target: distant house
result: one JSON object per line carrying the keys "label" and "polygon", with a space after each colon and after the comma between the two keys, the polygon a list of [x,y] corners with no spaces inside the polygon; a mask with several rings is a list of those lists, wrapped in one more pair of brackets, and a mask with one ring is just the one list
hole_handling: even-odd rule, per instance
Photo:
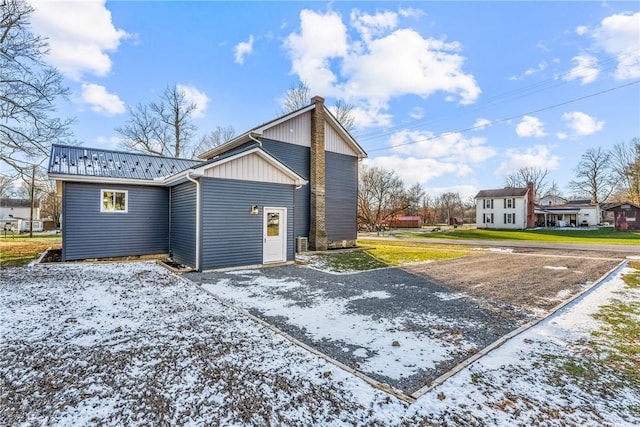
{"label": "distant house", "polygon": [[57,145],[52,147],[48,171],[50,178],[57,180],[62,197],[63,236],[62,257],[64,261],[71,260],[152,254],[168,254],[176,261],[199,271],[231,267],[289,262],[295,259],[296,238],[307,239],[310,247],[317,250],[356,245],[358,162],[366,153],[325,107],[323,97],[314,97],[310,105],[252,129],[202,155],[200,160],[177,159],[107,150]]}
{"label": "distant house", "polygon": [[[2,198],[0,201],[0,220],[2,224],[0,231],[4,230],[16,232],[25,232],[31,229],[31,199],[18,199]],[[38,201],[34,201],[33,218],[33,222],[32,231],[43,231],[42,221],[40,219],[40,205]]]}
{"label": "distant house", "polygon": [[520,188],[506,188],[498,189],[482,190],[475,196],[476,204],[476,225],[478,228],[499,229],[522,229],[531,228],[535,226],[533,185],[531,183],[528,187]]}
{"label": "distant house", "polygon": [[600,222],[600,209],[598,205],[591,203],[589,199],[579,200],[569,200],[556,196],[546,196],[535,206],[536,222],[536,226],[550,227],[597,226]]}
{"label": "distant house", "polygon": [[612,211],[614,215],[614,227],[616,231],[640,231],[640,206],[634,204],[629,202],[624,202],[611,205],[605,209],[608,211]]}

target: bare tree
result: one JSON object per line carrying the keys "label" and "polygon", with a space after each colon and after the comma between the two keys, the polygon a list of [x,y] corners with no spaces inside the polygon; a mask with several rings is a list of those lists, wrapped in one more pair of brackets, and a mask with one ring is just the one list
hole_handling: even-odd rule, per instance
{"label": "bare tree", "polygon": [[[311,97],[311,93],[309,85],[306,81],[299,81],[297,85],[287,90],[283,104],[281,114],[287,114],[305,107],[309,105]],[[350,133],[355,127],[355,119],[353,113],[353,106],[345,101],[338,99],[334,106],[328,108],[339,123]]]}
{"label": "bare tree", "polygon": [[231,126],[224,127],[218,126],[214,130],[202,136],[198,144],[193,148],[192,157],[196,157],[196,156],[214,148],[232,139],[235,135],[235,129]]}
{"label": "bare tree", "polygon": [[422,219],[424,224],[433,224],[437,223],[437,215],[435,210],[433,206],[433,202],[431,198],[428,194],[425,194],[422,199],[421,204],[420,215]]}
{"label": "bare tree", "polygon": [[332,108],[330,106],[330,110],[340,124],[350,133],[355,127],[355,120],[353,112],[353,105],[346,102],[340,99],[338,99]]}
{"label": "bare tree", "polygon": [[370,231],[374,231],[379,229],[381,221],[386,218],[397,214],[405,210],[408,205],[403,182],[394,172],[377,167],[372,167],[362,166],[360,172],[358,203],[358,221]]}
{"label": "bare tree", "polygon": [[286,93],[285,99],[284,99],[281,113],[284,115],[305,107],[309,105],[311,96],[310,95],[310,87],[306,81],[299,81],[297,85],[289,88]]}
{"label": "bare tree", "polygon": [[588,195],[593,203],[598,204],[606,200],[616,187],[611,166],[611,154],[600,147],[596,149],[592,148],[588,150],[581,156],[581,160],[575,168],[576,180],[572,180],[569,184],[570,188],[579,195]]}
{"label": "bare tree", "polygon": [[436,206],[438,207],[439,215],[439,220],[442,222],[449,222],[449,219],[456,216],[456,212],[461,213],[463,204],[459,193],[455,192],[445,192],[440,195],[436,200]]}
{"label": "bare tree", "polygon": [[5,198],[9,196],[13,185],[13,181],[8,176],[1,174],[0,175],[0,198]]}
{"label": "bare tree", "polygon": [[407,207],[406,211],[407,215],[417,215],[420,213],[421,205],[425,196],[425,192],[420,184],[417,183],[412,186],[406,191]]}
{"label": "bare tree", "polygon": [[533,183],[534,187],[534,196],[536,200],[538,200],[548,194],[551,184],[547,181],[548,173],[548,168],[528,167],[523,167],[516,172],[511,174],[506,177],[505,182],[506,187],[519,188],[527,187],[529,182]]}
{"label": "bare tree", "polygon": [[29,31],[28,26],[33,9],[25,0],[0,0],[0,161],[8,165],[20,175],[31,173],[31,164],[39,164],[48,156],[51,143],[68,137],[71,120],[62,120],[53,116],[56,110],[55,101],[61,98],[66,98],[69,90],[63,85],[61,74],[54,68],[45,63],[44,58],[48,51],[48,46],[46,40]]}
{"label": "bare tree", "polygon": [[640,203],[640,138],[635,138],[627,143],[623,142],[615,144],[611,150],[611,166],[617,182],[618,188],[618,199],[625,199],[635,203]]}
{"label": "bare tree", "polygon": [[129,109],[129,117],[124,125],[115,129],[122,138],[124,148],[133,151],[149,153],[161,156],[174,157],[179,157],[188,152],[189,145],[197,129],[190,118],[198,105],[187,100],[185,92],[176,85],[166,87],[158,102],[151,102],[147,104],[138,104],[134,107]]}

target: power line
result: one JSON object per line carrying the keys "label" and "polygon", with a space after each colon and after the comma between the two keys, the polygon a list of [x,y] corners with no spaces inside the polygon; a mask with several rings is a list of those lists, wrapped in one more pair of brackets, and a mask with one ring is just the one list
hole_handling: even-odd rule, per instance
{"label": "power line", "polygon": [[[559,86],[568,84],[573,80],[581,78],[581,74],[592,67],[587,66],[585,67],[575,68],[561,74],[557,77],[540,81],[535,83],[490,97],[486,98],[484,104],[477,104],[469,108],[465,108],[465,112],[473,112],[511,100],[521,98],[536,93],[555,88]],[[387,128],[383,131],[376,131],[356,136],[359,141],[364,141],[392,134],[399,129],[409,129],[435,122],[441,118],[445,118],[450,114],[444,114],[439,117],[432,116],[425,120],[419,119],[408,123]],[[635,59],[640,51],[640,49],[633,49],[625,54],[608,58],[599,62],[599,72],[608,71],[615,68],[618,63]]]}
{"label": "power line", "polygon": [[500,119],[495,120],[485,124],[466,128],[454,131],[445,132],[438,135],[413,141],[409,142],[376,149],[366,150],[369,152],[383,151],[403,146],[412,145],[418,143],[437,139],[451,134],[464,133],[474,130],[483,128],[488,126],[505,122],[528,115],[534,114],[548,110],[566,105],[597,96],[636,84],[640,83],[640,79],[632,82],[621,85],[594,93],[555,104],[527,112]]}

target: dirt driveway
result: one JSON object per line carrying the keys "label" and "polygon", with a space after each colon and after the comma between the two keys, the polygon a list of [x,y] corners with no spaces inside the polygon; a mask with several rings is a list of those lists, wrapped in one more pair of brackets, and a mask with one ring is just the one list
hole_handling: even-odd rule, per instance
{"label": "dirt driveway", "polygon": [[421,276],[453,291],[460,292],[481,302],[488,307],[509,307],[521,309],[534,317],[542,317],[552,308],[588,287],[604,274],[619,264],[623,257],[619,254],[596,254],[589,252],[568,254],[564,252],[528,249],[509,252],[487,252],[462,258],[405,266],[404,270]]}

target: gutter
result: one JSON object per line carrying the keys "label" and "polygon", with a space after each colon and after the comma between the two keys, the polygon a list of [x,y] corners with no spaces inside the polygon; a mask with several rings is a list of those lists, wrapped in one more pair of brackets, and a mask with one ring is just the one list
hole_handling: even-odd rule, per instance
{"label": "gutter", "polygon": [[250,132],[247,134],[249,138],[257,143],[259,147],[262,147],[262,142],[254,137],[253,138],[252,132]]}
{"label": "gutter", "polygon": [[190,172],[187,172],[185,175],[186,179],[196,184],[196,234],[195,245],[196,243],[195,252],[195,267],[196,271],[200,271],[200,261],[201,239],[201,194],[200,181],[191,177]]}

